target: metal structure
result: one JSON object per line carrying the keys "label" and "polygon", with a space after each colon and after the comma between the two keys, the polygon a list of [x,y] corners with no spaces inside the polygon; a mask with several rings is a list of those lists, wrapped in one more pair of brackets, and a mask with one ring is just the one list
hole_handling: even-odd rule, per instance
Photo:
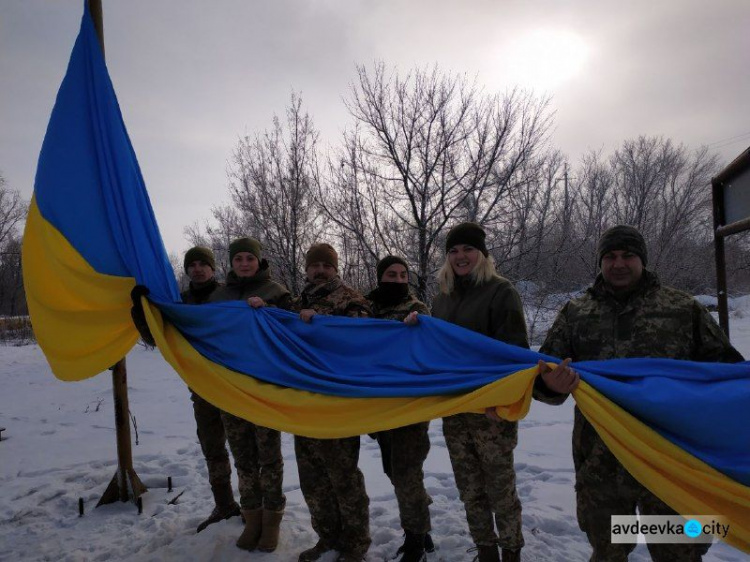
{"label": "metal structure", "polygon": [[729,328],[726,264],[724,238],[728,236],[750,230],[750,148],[748,148],[717,175],[712,180],[712,191],[716,269],[719,321],[721,327],[728,336]]}

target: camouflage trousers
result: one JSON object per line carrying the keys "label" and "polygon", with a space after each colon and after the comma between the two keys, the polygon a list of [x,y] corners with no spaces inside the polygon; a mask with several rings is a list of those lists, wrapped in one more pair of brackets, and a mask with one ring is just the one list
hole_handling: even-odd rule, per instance
{"label": "camouflage trousers", "polygon": [[231,469],[228,452],[226,446],[226,436],[220,410],[199,396],[191,390],[191,397],[197,429],[197,434],[207,466],[209,480],[216,505],[221,506],[226,503],[231,493]]}
{"label": "camouflage trousers", "polygon": [[360,443],[360,436],[341,439],[317,439],[295,436],[295,450],[298,466],[301,490],[309,509],[313,528],[323,542],[339,551],[364,556],[371,543],[369,531],[369,500],[365,488],[364,477],[358,466]]}
{"label": "camouflage trousers", "polygon": [[393,484],[398,504],[402,529],[418,534],[427,534],[431,529],[429,506],[433,502],[424,486],[424,478],[423,465],[430,449],[430,443],[428,433],[429,421],[377,433],[376,437],[379,443],[383,460],[384,470]]}
{"label": "camouflage trousers", "polygon": [[[576,418],[574,428],[574,459],[576,467],[576,485],[577,515],[580,528],[587,536],[593,550],[590,562],[627,562],[628,556],[635,548],[636,544],[611,544],[611,515],[635,515],[637,509],[641,515],[676,515],[674,511],[635,479],[613,455],[589,423],[576,407]],[[648,550],[654,562],[700,562],[711,544],[648,544]]]}
{"label": "camouflage trousers", "polygon": [[261,508],[276,511],[284,508],[286,499],[282,489],[283,479],[283,458],[281,452],[281,432],[257,425],[222,411],[222,417],[238,475],[240,498],[240,505],[243,510],[251,510]]}
{"label": "camouflage trousers", "polygon": [[516,491],[513,452],[517,442],[517,422],[494,422],[482,414],[459,414],[443,419],[443,430],[461,500],[465,508],[468,526],[474,543],[479,546],[497,545],[509,549],[520,549],[524,544],[522,532],[521,505]]}

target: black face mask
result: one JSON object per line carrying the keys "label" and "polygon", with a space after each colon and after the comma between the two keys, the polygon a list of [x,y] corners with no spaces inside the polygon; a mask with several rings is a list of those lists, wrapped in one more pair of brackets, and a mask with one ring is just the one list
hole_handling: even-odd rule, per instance
{"label": "black face mask", "polygon": [[378,287],[374,293],[376,298],[379,302],[387,304],[400,302],[409,296],[409,287],[408,283],[379,282]]}

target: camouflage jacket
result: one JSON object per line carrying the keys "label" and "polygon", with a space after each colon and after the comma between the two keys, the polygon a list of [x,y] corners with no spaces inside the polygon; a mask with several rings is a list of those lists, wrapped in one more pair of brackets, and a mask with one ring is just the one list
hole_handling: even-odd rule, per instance
{"label": "camouflage jacket", "polygon": [[284,309],[290,309],[292,301],[289,291],[284,287],[270,278],[270,270],[266,267],[257,272],[254,276],[247,278],[240,278],[232,270],[227,276],[227,284],[213,292],[209,298],[209,302],[217,302],[235,300],[245,300],[253,296],[257,296],[263,299],[267,306],[272,306]]}
{"label": "camouflage jacket", "polygon": [[317,314],[354,317],[368,317],[372,315],[368,302],[360,293],[344,284],[340,277],[336,277],[324,284],[317,285],[308,282],[299,298],[294,302],[292,309],[298,311],[305,309],[313,309]]}
{"label": "camouflage jacket", "polygon": [[600,275],[584,295],[567,303],[559,313],[541,348],[540,352],[560,358],[571,358],[576,361],[647,357],[720,362],[742,361],[741,356],[731,345],[726,336],[705,308],[687,293],[668,287],[661,286],[655,273],[645,271],[640,285],[625,299],[618,299],[606,286]]}
{"label": "camouflage jacket", "polygon": [[527,348],[529,347],[525,319],[520,297],[514,286],[506,279],[499,276],[480,286],[475,285],[468,279],[457,279],[455,289],[448,295],[442,293],[434,299],[431,314],[436,317],[504,342]]}
{"label": "camouflage jacket", "polygon": [[403,321],[409,313],[414,312],[429,315],[429,310],[427,306],[410,293],[403,299],[399,302],[393,303],[385,301],[379,297],[378,289],[374,289],[366,297],[370,304],[373,318]]}
{"label": "camouflage jacket", "polygon": [[181,293],[182,302],[186,304],[203,304],[207,302],[213,292],[221,286],[214,278],[198,286],[191,281],[189,288]]}
{"label": "camouflage jacket", "polygon": [[[639,286],[624,299],[618,299],[606,286],[600,275],[584,295],[568,302],[559,313],[541,348],[540,352],[560,358],[570,357],[575,361],[646,357],[721,362],[742,361],[742,356],[731,345],[726,336],[705,308],[689,295],[675,289],[661,286],[656,274],[644,270],[644,277]],[[576,406],[573,434],[573,461],[578,472],[582,467],[598,466],[597,471],[611,473],[618,463]],[[569,395],[552,393],[543,383],[541,377],[537,377],[534,389],[534,398],[549,404],[561,404]]]}

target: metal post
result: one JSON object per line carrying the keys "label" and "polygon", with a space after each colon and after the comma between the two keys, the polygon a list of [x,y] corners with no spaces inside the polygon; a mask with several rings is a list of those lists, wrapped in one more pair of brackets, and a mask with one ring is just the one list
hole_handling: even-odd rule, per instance
{"label": "metal post", "polygon": [[719,321],[720,326],[729,338],[728,294],[727,293],[726,264],[724,242],[724,237],[719,230],[723,226],[725,221],[724,210],[724,196],[723,185],[715,179],[712,182],[712,193],[713,213],[716,272],[717,294]]}

